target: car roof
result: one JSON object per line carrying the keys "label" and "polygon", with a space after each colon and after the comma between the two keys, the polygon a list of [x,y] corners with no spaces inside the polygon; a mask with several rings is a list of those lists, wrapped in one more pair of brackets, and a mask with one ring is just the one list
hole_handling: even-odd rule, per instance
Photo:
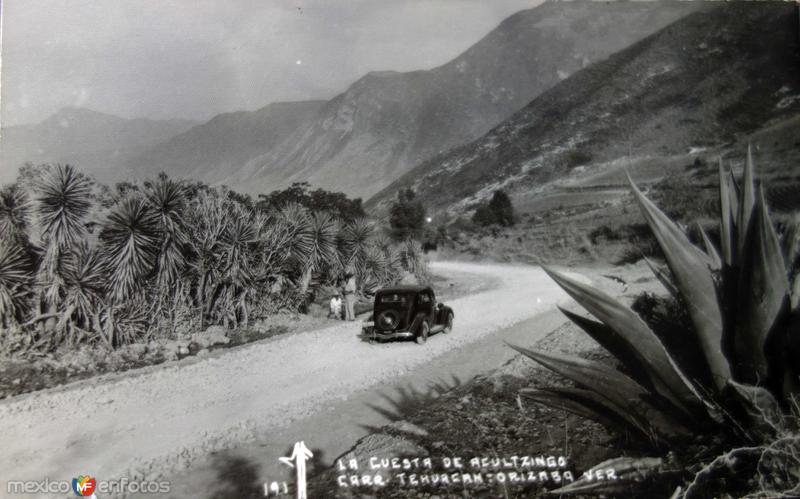
{"label": "car roof", "polygon": [[414,292],[429,291],[433,291],[430,286],[418,285],[401,285],[379,289],[376,294],[404,293]]}

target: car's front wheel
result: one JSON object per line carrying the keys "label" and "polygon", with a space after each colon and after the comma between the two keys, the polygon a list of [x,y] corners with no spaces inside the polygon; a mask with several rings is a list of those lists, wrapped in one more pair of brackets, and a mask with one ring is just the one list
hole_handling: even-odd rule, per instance
{"label": "car's front wheel", "polygon": [[416,343],[421,345],[427,342],[430,331],[430,327],[427,321],[423,321],[420,325],[419,330],[415,338]]}
{"label": "car's front wheel", "polygon": [[446,334],[452,332],[453,328],[453,326],[454,316],[452,312],[447,314],[444,324],[443,332]]}

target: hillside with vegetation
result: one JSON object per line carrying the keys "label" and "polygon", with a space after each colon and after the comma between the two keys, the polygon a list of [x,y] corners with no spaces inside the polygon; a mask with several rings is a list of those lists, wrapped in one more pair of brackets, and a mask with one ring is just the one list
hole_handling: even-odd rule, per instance
{"label": "hillside with vegetation", "polygon": [[[800,110],[800,64],[798,60],[797,5],[778,3],[728,3],[689,15],[636,44],[576,73],[546,92],[482,138],[424,162],[366,204],[382,210],[398,190],[411,188],[427,201],[434,216],[443,225],[470,213],[500,188],[509,194],[532,238],[542,230],[550,231],[587,226],[585,233],[630,211],[631,200],[625,187],[623,169],[627,168],[637,181],[649,186],[660,181],[687,184],[694,192],[707,193],[713,187],[716,164],[720,155],[740,170],[748,143],[752,143],[768,187],[773,179],[780,181],[784,199],[800,181],[794,168],[798,158],[797,115]],[[556,221],[560,219],[568,220],[562,228]],[[511,232],[511,239],[526,236]]]}

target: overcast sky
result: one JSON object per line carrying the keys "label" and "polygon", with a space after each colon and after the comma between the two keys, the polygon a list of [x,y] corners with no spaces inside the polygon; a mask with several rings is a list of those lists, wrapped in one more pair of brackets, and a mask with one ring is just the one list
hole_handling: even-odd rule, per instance
{"label": "overcast sky", "polygon": [[258,108],[275,101],[331,98],[368,71],[426,69],[442,64],[466,49],[512,13],[538,4],[541,0],[65,0],[2,0],[2,125],[38,122],[64,106],[79,106],[126,117],[207,119],[220,112]]}

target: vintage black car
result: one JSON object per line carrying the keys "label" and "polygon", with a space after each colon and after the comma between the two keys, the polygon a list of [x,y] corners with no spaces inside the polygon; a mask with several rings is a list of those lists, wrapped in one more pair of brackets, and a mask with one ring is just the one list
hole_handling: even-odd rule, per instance
{"label": "vintage black car", "polygon": [[437,303],[433,289],[428,286],[399,286],[381,289],[375,295],[373,314],[363,326],[361,337],[370,341],[378,341],[396,339],[413,339],[419,344],[424,344],[430,335],[440,332],[448,333],[452,331],[454,316],[453,309],[441,303]]}

